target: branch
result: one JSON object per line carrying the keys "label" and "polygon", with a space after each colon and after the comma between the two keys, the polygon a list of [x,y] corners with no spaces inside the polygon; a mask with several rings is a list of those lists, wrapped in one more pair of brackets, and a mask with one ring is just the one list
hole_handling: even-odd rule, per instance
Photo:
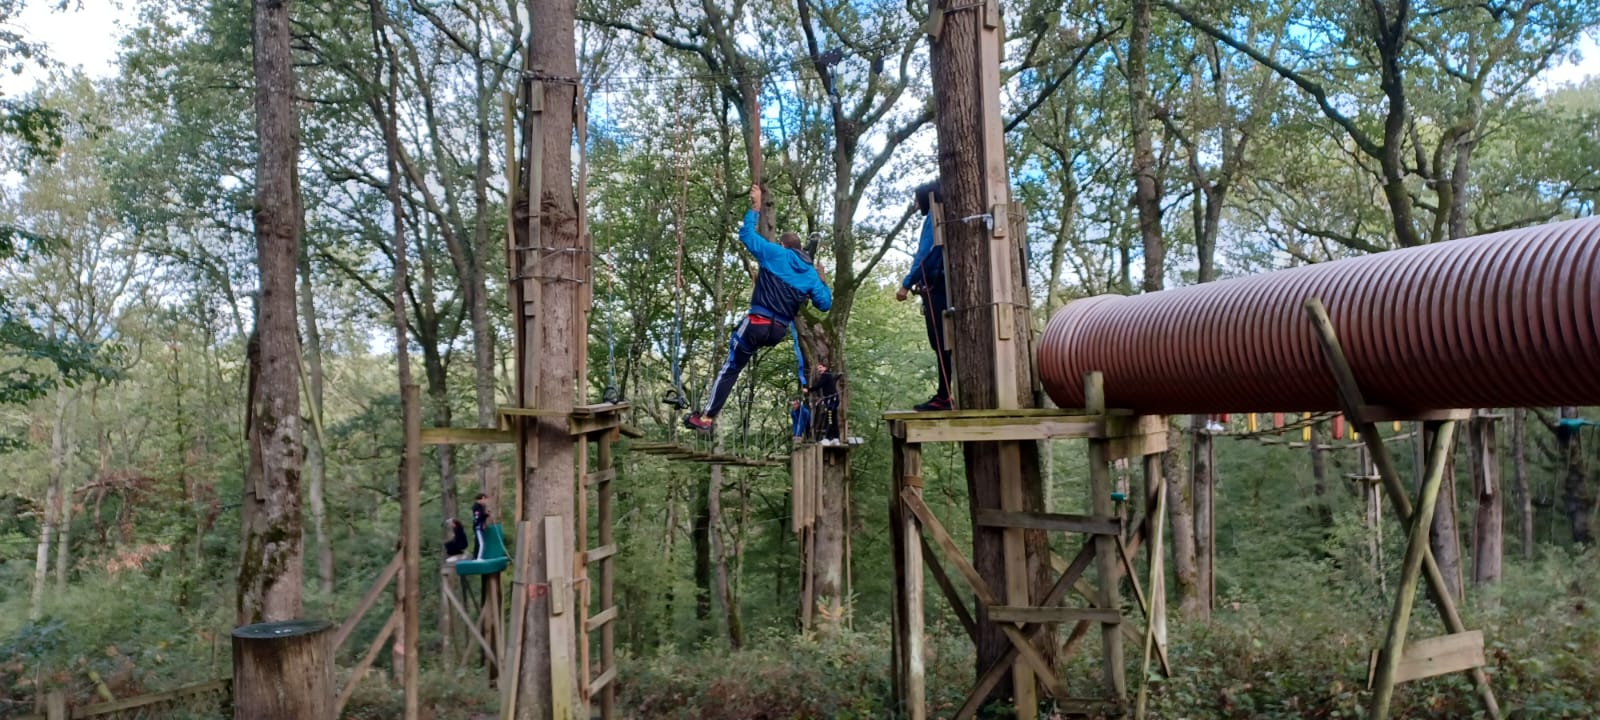
{"label": "branch", "polygon": [[907,208],[895,226],[885,236],[883,242],[872,257],[857,275],[853,284],[853,289],[858,289],[885,255],[892,244],[893,239],[902,232],[912,217],[915,205],[911,203]]}
{"label": "branch", "polygon": [[1351,119],[1336,109],[1329,100],[1327,90],[1317,83],[1271,58],[1250,45],[1205,21],[1188,9],[1178,5],[1171,0],[1155,0],[1156,3],[1176,14],[1191,26],[1247,55],[1297,86],[1314,98],[1325,116],[1340,125],[1361,150],[1375,158],[1383,157],[1383,148],[1377,144]]}
{"label": "branch", "polygon": [[1051,97],[1064,81],[1074,74],[1091,49],[1112,34],[1119,31],[1125,23],[1119,22],[1114,28],[1101,30],[1085,44],[1078,48],[1065,70],[1049,82],[1030,103],[1005,124],[1004,131],[1008,133],[1023,122],[1047,100]]}

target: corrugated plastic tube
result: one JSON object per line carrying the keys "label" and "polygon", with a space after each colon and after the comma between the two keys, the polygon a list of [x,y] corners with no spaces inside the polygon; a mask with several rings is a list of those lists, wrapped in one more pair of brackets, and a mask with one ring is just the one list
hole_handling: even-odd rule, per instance
{"label": "corrugated plastic tube", "polygon": [[1102,371],[1107,406],[1152,414],[1218,413],[1232,411],[1323,411],[1339,409],[1336,387],[1302,303],[1315,296],[1325,304],[1367,403],[1400,411],[1600,404],[1600,218],[1585,218],[1135,296],[1102,295],[1071,302],[1052,317],[1037,347],[1038,367],[1045,390],[1059,407],[1083,407],[1083,375]]}

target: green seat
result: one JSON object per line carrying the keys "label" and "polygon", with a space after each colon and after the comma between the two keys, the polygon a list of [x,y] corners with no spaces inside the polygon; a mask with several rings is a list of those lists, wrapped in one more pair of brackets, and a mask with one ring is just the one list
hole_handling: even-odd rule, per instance
{"label": "green seat", "polygon": [[482,558],[457,561],[454,565],[457,575],[484,575],[500,573],[506,569],[509,563],[501,526],[496,524],[485,527],[483,535]]}

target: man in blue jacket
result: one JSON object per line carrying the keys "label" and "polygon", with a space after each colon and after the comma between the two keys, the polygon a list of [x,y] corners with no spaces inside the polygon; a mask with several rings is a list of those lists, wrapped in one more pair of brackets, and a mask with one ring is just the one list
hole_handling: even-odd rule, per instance
{"label": "man in blue jacket", "polygon": [[942,319],[949,306],[945,277],[943,247],[935,244],[933,219],[931,215],[932,201],[942,201],[937,180],[920,186],[914,191],[916,204],[924,218],[918,247],[911,264],[911,268],[895,295],[898,301],[906,300],[909,292],[916,291],[922,298],[923,312],[929,343],[937,358],[937,390],[931,399],[914,407],[919,411],[952,410],[949,388],[949,376],[954,371]]}
{"label": "man in blue jacket", "polygon": [[739,323],[732,336],[729,356],[714,382],[711,394],[704,409],[684,416],[685,427],[705,433],[711,432],[718,414],[728,398],[742,371],[760,348],[776,345],[788,336],[790,324],[808,300],[819,310],[825,312],[831,308],[831,293],[811,259],[802,249],[799,236],[791,232],[784,232],[776,245],[756,232],[762,193],[758,184],[750,191],[751,207],[745,215],[738,237],[759,266],[747,316]]}

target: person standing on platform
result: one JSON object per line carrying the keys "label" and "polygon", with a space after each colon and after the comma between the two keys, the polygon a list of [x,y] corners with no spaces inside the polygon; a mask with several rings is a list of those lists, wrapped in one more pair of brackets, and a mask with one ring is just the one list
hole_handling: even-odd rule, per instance
{"label": "person standing on platform", "polygon": [[485,529],[489,523],[489,512],[487,506],[487,495],[479,492],[472,507],[474,532],[476,541],[475,559],[482,560]]}
{"label": "person standing on platform", "polygon": [[819,444],[823,446],[841,446],[838,410],[840,403],[839,378],[835,373],[831,372],[827,365],[819,362],[815,367],[817,373],[810,386],[817,411],[818,430],[820,435]]}
{"label": "person standing on platform", "polygon": [[923,316],[930,346],[936,357],[937,389],[929,400],[914,407],[916,411],[937,411],[953,409],[953,403],[950,396],[949,379],[953,371],[952,358],[943,324],[944,312],[950,308],[946,286],[943,247],[935,243],[934,221],[931,212],[933,201],[943,202],[937,180],[920,186],[914,191],[917,209],[924,216],[917,249],[908,272],[896,294],[896,301],[905,301],[913,291],[922,298]]}

